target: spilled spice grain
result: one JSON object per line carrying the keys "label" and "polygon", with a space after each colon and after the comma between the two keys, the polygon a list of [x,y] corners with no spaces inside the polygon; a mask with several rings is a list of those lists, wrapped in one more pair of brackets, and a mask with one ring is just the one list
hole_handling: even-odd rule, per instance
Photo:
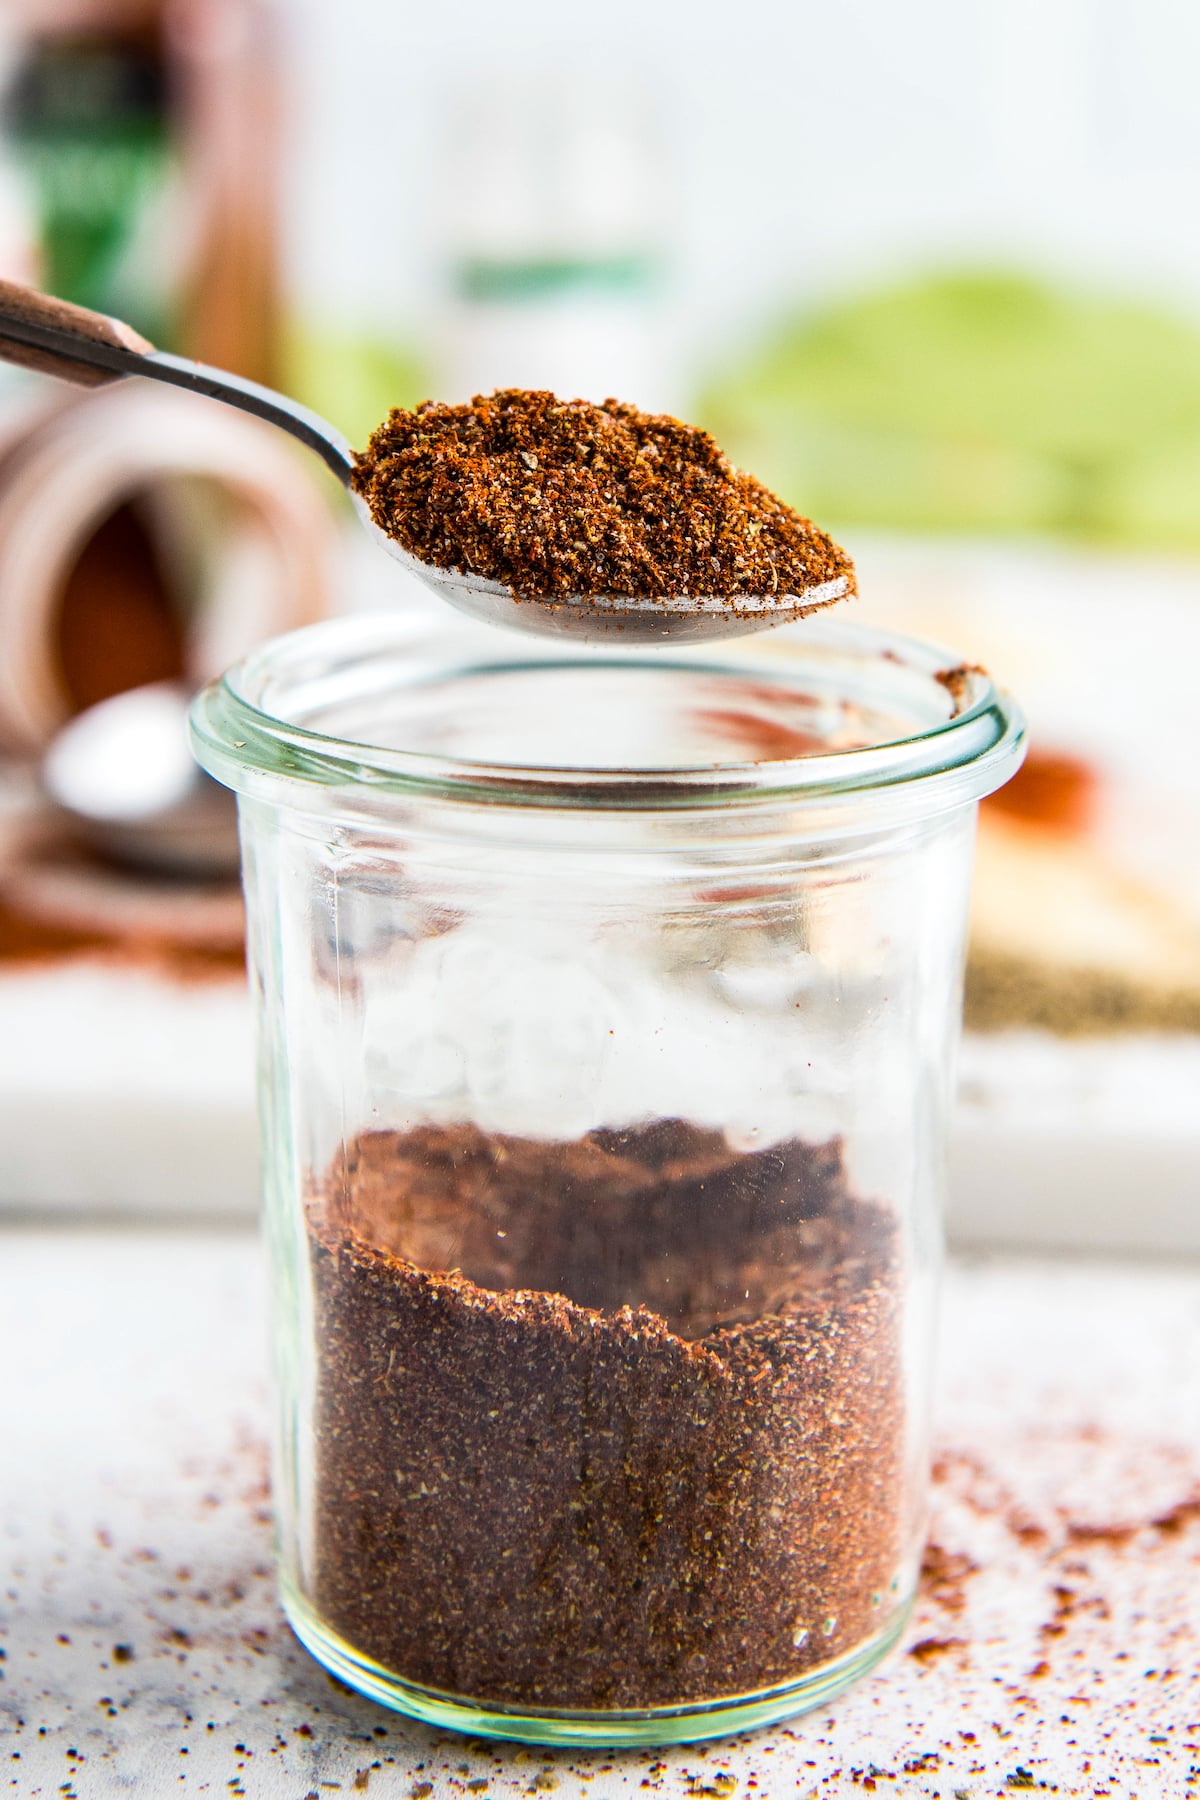
{"label": "spilled spice grain", "polygon": [[921,1566],[921,1581],[923,1589],[945,1610],[954,1613],[962,1612],[966,1604],[966,1583],[978,1570],[978,1565],[963,1553],[949,1551],[932,1538],[925,1546]]}
{"label": "spilled spice grain", "polygon": [[713,1699],[790,1681],[881,1631],[897,1608],[904,1422],[894,1230],[889,1214],[849,1193],[838,1145],[791,1142],[748,1156],[731,1151],[721,1134],[673,1121],[562,1145],[484,1134],[469,1126],[364,1134],[335,1165],[309,1203],[317,1355],[313,1605],[339,1636],[412,1683],[480,1700],[541,1707],[628,1708]]}
{"label": "spilled spice grain", "polygon": [[611,399],[600,405],[512,388],[456,406],[425,402],[412,412],[394,408],[356,460],[353,483],[380,528],[425,563],[491,578],[521,596],[551,599],[583,595],[660,599],[681,596],[802,596],[833,583],[833,590],[811,597],[816,607],[855,591],[851,560],[824,532],[788,507],[751,476],[734,469],[709,434],[667,416],[655,416]]}
{"label": "spilled spice grain", "polygon": [[966,1640],[954,1637],[945,1638],[927,1637],[909,1646],[908,1654],[919,1662],[926,1663],[955,1650],[968,1648]]}
{"label": "spilled spice grain", "polygon": [[970,690],[971,678],[977,675],[986,677],[987,671],[982,665],[964,663],[935,672],[934,679],[946,689],[954,702],[955,716],[963,710],[965,701]]}

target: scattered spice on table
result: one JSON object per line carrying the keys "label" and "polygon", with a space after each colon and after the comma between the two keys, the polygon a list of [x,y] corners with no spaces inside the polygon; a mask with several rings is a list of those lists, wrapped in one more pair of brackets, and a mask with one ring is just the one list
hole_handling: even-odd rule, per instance
{"label": "scattered spice on table", "polygon": [[838,1144],[785,1143],[749,1155],[732,1151],[721,1133],[673,1121],[558,1144],[486,1134],[469,1125],[368,1133],[347,1147],[309,1203],[317,1365],[313,1605],[338,1635],[410,1683],[515,1706],[622,1709],[712,1699],[785,1683],[868,1640],[894,1617],[901,1539],[904,1416],[894,1227],[886,1211],[850,1193]]}
{"label": "scattered spice on table", "polygon": [[729,462],[710,435],[671,417],[651,415],[611,399],[600,405],[512,388],[457,405],[423,402],[414,412],[394,408],[358,458],[353,482],[378,526],[424,563],[495,579],[519,596],[551,599],[583,595],[660,599],[678,596],[801,596],[832,583],[832,591],[812,595],[814,608],[854,592],[852,561],[827,535]]}

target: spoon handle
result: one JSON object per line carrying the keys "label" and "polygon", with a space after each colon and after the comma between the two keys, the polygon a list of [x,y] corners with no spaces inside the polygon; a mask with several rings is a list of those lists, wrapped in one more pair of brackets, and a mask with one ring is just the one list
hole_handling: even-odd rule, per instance
{"label": "spoon handle", "polygon": [[348,486],[353,468],[353,454],[347,439],[319,415],[271,389],[228,372],[158,351],[126,323],[7,281],[0,281],[0,360],[47,373],[80,385],[93,386],[134,375],[154,379],[217,399],[276,425],[316,452],[339,479]]}
{"label": "spoon handle", "polygon": [[[121,371],[95,358],[97,348],[137,355],[153,354],[154,346],[121,322],[8,281],[0,281],[0,356],[3,360],[91,387],[119,378]],[[54,342],[39,343],[44,334]]]}

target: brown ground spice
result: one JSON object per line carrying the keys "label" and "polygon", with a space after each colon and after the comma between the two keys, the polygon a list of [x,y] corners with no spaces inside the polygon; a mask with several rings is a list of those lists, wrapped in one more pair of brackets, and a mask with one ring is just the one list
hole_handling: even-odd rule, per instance
{"label": "brown ground spice", "polygon": [[1000,812],[1017,818],[1025,824],[1044,827],[1056,833],[1085,833],[1095,814],[1101,785],[1098,771],[1083,759],[1067,753],[1030,749],[1019,769],[1002,787],[986,797],[984,804],[990,812]]}
{"label": "brown ground spice", "polygon": [[408,1681],[467,1698],[537,1708],[628,1709],[733,1696],[793,1680],[879,1631],[896,1605],[904,1422],[894,1230],[888,1214],[848,1192],[838,1146],[791,1142],[749,1156],[731,1152],[722,1135],[673,1121],[562,1145],[483,1134],[469,1126],[365,1134],[331,1170],[308,1210],[317,1344],[314,1606],[337,1634]]}
{"label": "brown ground spice", "polygon": [[421,404],[414,413],[394,408],[357,460],[354,484],[378,526],[423,562],[495,579],[520,596],[547,598],[588,595],[658,599],[676,596],[799,596],[828,582],[842,583],[821,605],[855,591],[852,561],[825,533],[777,499],[753,477],[733,469],[710,435],[667,416],[653,416],[611,399],[601,406],[514,388],[461,405]]}
{"label": "brown ground spice", "polygon": [[94,930],[50,920],[11,906],[0,895],[0,972],[11,966],[52,964],[82,958],[152,969],[181,980],[229,979],[245,973],[245,952],[242,942],[218,940],[206,943],[143,932],[119,933],[98,927]]}

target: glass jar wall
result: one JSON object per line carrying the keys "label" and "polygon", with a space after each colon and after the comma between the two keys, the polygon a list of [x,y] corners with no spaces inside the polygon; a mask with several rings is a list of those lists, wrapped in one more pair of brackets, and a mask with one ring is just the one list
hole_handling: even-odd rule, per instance
{"label": "glass jar wall", "polygon": [[201,762],[239,792],[260,1050],[260,1101],[274,1293],[279,1418],[275,1480],[284,1602],[297,1633],[324,1664],[365,1693],[439,1724],[548,1742],[655,1742],[717,1735],[821,1703],[881,1656],[902,1631],[920,1559],[946,1113],[959,1000],[974,805],[1020,758],[1020,722],[986,677],[921,646],[822,623],[804,625],[787,660],[530,652],[490,633],[453,658],[420,651],[394,624],[371,618],[316,627],[263,649],[199,700],[193,723]]}

